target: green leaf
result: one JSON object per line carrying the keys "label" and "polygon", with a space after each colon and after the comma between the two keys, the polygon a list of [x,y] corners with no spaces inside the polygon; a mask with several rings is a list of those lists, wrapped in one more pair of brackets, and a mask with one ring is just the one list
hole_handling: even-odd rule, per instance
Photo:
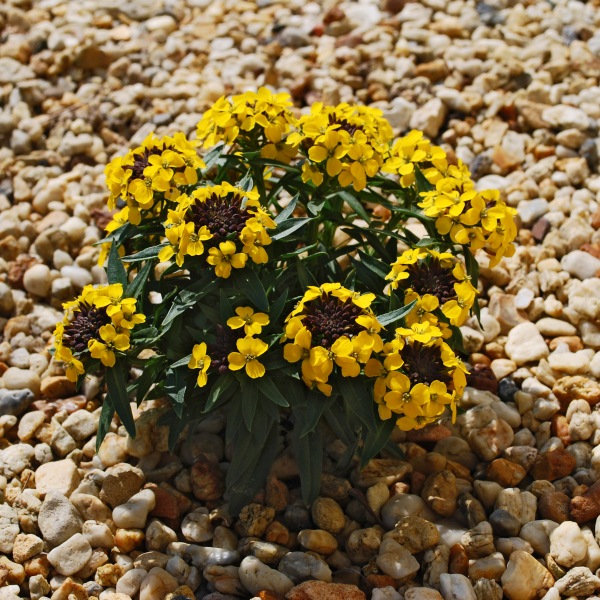
{"label": "green leaf", "polygon": [[285,288],[282,293],[275,301],[272,305],[270,309],[269,314],[270,322],[273,323],[277,321],[281,315],[283,311],[288,296],[289,288]]}
{"label": "green leaf", "polygon": [[286,399],[281,393],[273,381],[273,380],[267,377],[262,377],[255,380],[257,387],[264,395],[268,399],[275,404],[282,407],[288,407],[289,405]]}
{"label": "green leaf", "polygon": [[365,466],[371,458],[372,458],[384,448],[388,442],[395,425],[395,420],[391,418],[380,422],[376,429],[368,431],[361,454],[361,468]]}
{"label": "green leaf", "polygon": [[160,375],[162,370],[166,365],[167,361],[166,357],[162,356],[156,356],[144,362],[142,374],[134,383],[136,392],[136,401],[138,405],[142,402],[151,387],[162,379]]}
{"label": "green leaf", "polygon": [[356,434],[352,429],[348,421],[348,416],[340,402],[335,402],[328,406],[324,412],[325,419],[336,435],[339,438],[347,445],[353,445],[357,439]]}
{"label": "green leaf", "polygon": [[427,192],[435,189],[433,185],[429,182],[423,174],[419,167],[415,165],[415,175],[417,186],[419,192]]}
{"label": "green leaf", "polygon": [[234,314],[234,310],[224,290],[220,288],[219,293],[219,314],[221,322],[224,323]]}
{"label": "green leaf", "polygon": [[247,379],[241,386],[242,390],[241,401],[244,420],[247,430],[252,432],[252,427],[258,404],[258,387],[254,385],[254,381]]}
{"label": "green leaf", "polygon": [[303,289],[305,289],[310,286],[317,286],[319,285],[311,271],[310,271],[301,260],[297,264],[298,279],[300,284]]}
{"label": "green leaf", "polygon": [[354,212],[368,223],[371,221],[371,216],[367,212],[360,201],[355,195],[350,192],[346,190],[341,190],[335,194],[340,197],[351,207]]}
{"label": "green leaf", "polygon": [[124,256],[121,260],[126,263],[140,262],[146,260],[151,259],[155,259],[161,251],[167,244],[160,244],[162,245],[153,246],[142,250],[132,255]]}
{"label": "green leaf", "polygon": [[375,403],[373,399],[372,392],[367,390],[362,381],[345,377],[339,377],[336,381],[337,387],[348,407],[369,430],[373,430],[377,428],[377,422],[375,418],[374,407]]}
{"label": "green leaf", "polygon": [[217,164],[217,163],[221,157],[221,152],[226,144],[219,144],[213,148],[204,156],[205,170],[206,171],[212,167]]}
{"label": "green leaf", "polygon": [[254,185],[253,179],[249,170],[240,181],[235,185],[247,192],[253,189]]}
{"label": "green leaf", "polygon": [[187,366],[189,362],[192,357],[192,354],[188,354],[188,355],[182,358],[174,363],[170,365],[170,369],[168,370],[172,370],[178,368],[178,367]]}
{"label": "green leaf", "polygon": [[174,299],[167,314],[160,324],[163,334],[175,319],[197,303],[202,298],[214,290],[219,285],[218,281],[214,280],[209,283],[203,282],[204,288],[199,291],[192,289],[193,286],[180,292]]}
{"label": "green leaf", "polygon": [[127,287],[127,273],[119,256],[117,247],[114,242],[111,246],[108,259],[108,263],[106,269],[108,281],[109,284],[122,284],[124,289]]}
{"label": "green leaf", "polygon": [[293,217],[279,223],[276,232],[270,235],[271,239],[275,241],[285,239],[298,230],[313,220],[312,218],[306,217],[301,217],[295,218]]}
{"label": "green leaf", "polygon": [[399,320],[411,312],[414,307],[416,303],[416,299],[408,304],[400,308],[384,314],[377,317],[379,323],[385,327]]}
{"label": "green leaf", "polygon": [[301,431],[305,428],[305,423],[300,419],[295,425],[291,435],[291,447],[298,466],[300,476],[303,501],[307,504],[311,504],[319,494],[321,482],[323,451],[320,431],[316,430],[302,436]]}
{"label": "green leaf", "polygon": [[269,303],[263,286],[256,272],[250,269],[243,269],[237,276],[234,282],[241,292],[259,309],[264,312],[268,312],[269,308]]}
{"label": "green leaf", "polygon": [[211,389],[204,412],[205,413],[209,412],[214,406],[221,396],[223,396],[233,385],[237,386],[238,382],[234,375],[230,372],[228,372],[223,375],[220,375]]}
{"label": "green leaf", "polygon": [[361,250],[357,250],[362,262],[375,274],[385,280],[385,278],[391,270],[390,265],[368,254]]}
{"label": "green leaf", "polygon": [[306,408],[304,412],[303,424],[304,424],[303,428],[300,434],[301,437],[308,435],[316,429],[327,406],[331,404],[333,398],[328,398],[324,395],[318,392],[309,389],[306,400]]}
{"label": "green leaf", "polygon": [[278,225],[283,222],[287,220],[293,213],[296,207],[299,196],[297,193],[283,210],[276,216],[274,220]]}
{"label": "green leaf", "polygon": [[186,377],[187,373],[180,369],[169,368],[166,373],[164,389],[171,401],[172,407],[178,417],[181,418],[183,413],[187,386]]}
{"label": "green leaf", "polygon": [[131,338],[138,346],[143,345],[152,345],[158,339],[159,335],[159,331],[154,327],[148,327],[141,329],[134,329]]}
{"label": "green leaf", "polygon": [[148,261],[138,272],[134,279],[128,284],[125,294],[126,297],[138,299],[142,292],[146,284],[151,271],[154,265],[152,261]]}
{"label": "green leaf", "polygon": [[117,413],[126,430],[132,438],[135,438],[136,432],[135,425],[127,392],[127,384],[126,380],[127,364],[123,359],[118,359],[113,367],[107,369],[105,378],[108,392],[107,397]]}
{"label": "green leaf", "polygon": [[107,396],[103,401],[96,438],[96,452],[98,452],[102,443],[108,432],[115,412],[109,398]]}

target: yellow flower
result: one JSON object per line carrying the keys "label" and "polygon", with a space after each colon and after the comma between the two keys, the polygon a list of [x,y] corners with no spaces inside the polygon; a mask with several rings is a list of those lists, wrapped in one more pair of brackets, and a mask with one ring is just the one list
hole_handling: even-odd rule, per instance
{"label": "yellow flower", "polygon": [[309,379],[303,375],[302,377],[303,381],[308,388],[312,390],[316,390],[317,389],[322,392],[325,396],[330,397],[332,392],[332,386],[325,382],[315,379]]}
{"label": "yellow flower", "polygon": [[113,367],[116,361],[115,351],[126,351],[130,346],[130,341],[129,334],[121,333],[117,334],[115,327],[111,324],[103,325],[99,330],[99,334],[102,341],[94,339],[89,341],[89,348],[92,358],[100,359],[103,365],[109,367]]}
{"label": "yellow flower", "polygon": [[267,351],[268,345],[260,339],[249,337],[237,339],[236,346],[239,352],[233,352],[228,355],[229,368],[234,371],[245,368],[246,374],[253,379],[261,377],[265,374],[265,366],[256,359]]}
{"label": "yellow flower", "polygon": [[211,363],[211,358],[206,354],[207,346],[205,342],[194,345],[192,352],[192,356],[188,364],[189,369],[199,369],[197,380],[198,387],[204,387],[207,383],[208,379],[207,372]]}
{"label": "yellow flower", "polygon": [[432,340],[432,339],[441,337],[442,333],[438,326],[433,325],[429,322],[426,321],[422,323],[413,323],[410,328],[396,328],[396,334],[405,336],[422,343],[426,344]]}
{"label": "yellow flower", "polygon": [[230,276],[232,267],[238,269],[244,268],[249,255],[242,253],[236,253],[236,247],[234,242],[228,240],[219,244],[219,248],[213,248],[209,249],[209,255],[206,260],[210,264],[215,266],[215,273],[218,277],[227,278]]}
{"label": "yellow flower", "polygon": [[72,382],[76,382],[79,376],[84,374],[85,372],[82,362],[73,356],[71,349],[61,345],[57,350],[55,356],[57,360],[65,363],[65,374],[68,380]]}
{"label": "yellow flower", "polygon": [[237,316],[229,318],[227,321],[228,326],[233,329],[244,327],[244,331],[247,336],[257,335],[261,333],[263,327],[269,323],[269,318],[267,314],[259,312],[260,313],[255,313],[251,307],[238,307],[235,310]]}

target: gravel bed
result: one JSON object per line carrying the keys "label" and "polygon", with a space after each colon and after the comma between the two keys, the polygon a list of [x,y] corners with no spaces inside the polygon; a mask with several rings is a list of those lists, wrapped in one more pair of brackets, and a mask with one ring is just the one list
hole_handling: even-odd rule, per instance
{"label": "gravel bed", "polygon": [[[600,1],[445,0],[332,2],[213,0],[9,0],[0,5],[0,475],[0,600],[156,600],[260,598],[264,600],[521,600],[600,597],[600,222],[599,129],[600,121]],[[265,489],[234,519],[228,514],[222,483],[231,449],[223,442],[224,414],[212,417],[187,435],[174,456],[167,452],[167,431],[155,424],[164,407],[154,401],[135,409],[138,436],[132,441],[116,420],[97,455],[94,447],[101,403],[98,380],[91,376],[78,394],[47,351],[63,303],[88,284],[105,282],[96,246],[109,219],[103,173],[106,162],[149,134],[192,133],[203,111],[220,96],[262,86],[290,91],[299,107],[315,103],[360,102],[380,107],[398,134],[417,127],[469,166],[480,188],[498,188],[522,223],[516,255],[492,269],[481,256],[481,327],[473,318],[462,329],[472,373],[459,419],[393,438],[405,452],[405,461],[383,456],[363,468],[336,469],[344,448],[339,440],[328,440],[320,497],[310,508],[302,504],[295,461],[287,451],[276,460]]]}

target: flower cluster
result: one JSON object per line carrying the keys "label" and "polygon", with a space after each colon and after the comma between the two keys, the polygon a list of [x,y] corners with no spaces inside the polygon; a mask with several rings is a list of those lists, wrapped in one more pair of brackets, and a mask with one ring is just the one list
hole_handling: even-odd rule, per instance
{"label": "flower cluster", "polygon": [[371,358],[365,366],[365,375],[375,378],[374,389],[374,398],[377,403],[380,418],[386,420],[395,415],[397,427],[406,431],[420,428],[440,417],[447,406],[451,408],[454,418],[456,414],[456,405],[466,385],[466,370],[464,365],[444,340],[440,328],[428,327],[425,335],[420,335],[414,327],[399,327],[395,331],[395,338],[390,342],[386,343],[379,358]]}
{"label": "flower cluster", "polygon": [[475,301],[477,292],[466,273],[462,263],[450,253],[441,253],[434,250],[418,248],[404,251],[391,266],[391,270],[386,279],[390,281],[390,294],[395,290],[404,292],[404,304],[416,301],[415,307],[407,317],[407,324],[425,330],[429,325],[449,334],[446,322],[440,322],[440,318],[444,318],[452,325],[457,327],[464,324]]}
{"label": "flower cluster", "polygon": [[145,322],[146,316],[136,312],[136,299],[124,297],[123,287],[120,283],[95,288],[91,285],[86,286],[79,297],[72,301],[64,304],[65,316],[62,322],[58,323],[54,332],[54,342],[55,357],[65,364],[66,375],[70,381],[74,381],[85,372],[83,361],[89,357],[100,360],[105,367],[114,367],[117,354],[129,350],[131,330],[138,324]]}
{"label": "flower cluster", "polygon": [[317,388],[327,396],[331,395],[332,387],[327,382],[335,366],[339,367],[342,377],[357,377],[373,352],[378,352],[384,347],[380,334],[382,327],[369,307],[375,296],[369,293],[361,294],[352,291],[336,283],[326,283],[319,287],[310,286],[287,320],[283,341],[292,340],[284,346],[284,358],[289,362],[294,363],[302,360],[301,373],[304,383],[310,388]]}
{"label": "flower cluster", "polygon": [[307,159],[303,166],[303,181],[311,181],[317,186],[323,184],[325,177],[336,178],[341,187],[353,186],[355,192],[366,188],[368,178],[375,176],[383,164],[393,136],[391,126],[383,117],[380,110],[369,107],[356,107],[344,103],[337,106],[324,106],[319,102],[311,107],[311,113],[300,118],[296,124],[296,130],[288,136],[287,142],[300,148]]}
{"label": "flower cluster", "polygon": [[174,257],[176,264],[181,267],[186,256],[197,257],[204,255],[207,264],[214,266],[217,277],[227,278],[231,275],[232,269],[243,269],[249,259],[256,264],[264,264],[269,260],[265,247],[272,243],[267,230],[277,227],[272,217],[260,204],[258,193],[254,191],[247,192],[224,181],[221,185],[197,188],[189,195],[181,194],[176,201],[176,207],[168,212],[168,217],[164,224],[164,232],[168,242],[159,253],[159,259],[164,262]]}
{"label": "flower cluster", "polygon": [[[207,354],[209,348],[205,342],[194,345],[188,367],[199,370],[197,381],[198,387],[204,387],[208,382],[208,370],[212,363],[221,375],[228,370],[235,371],[245,369],[246,375],[252,379],[262,377],[266,371],[265,366],[257,359],[268,350],[268,344],[254,336],[260,334],[263,328],[269,324],[269,316],[264,313],[256,313],[251,307],[243,306],[235,309],[236,316],[227,319],[227,325],[232,331],[228,332],[222,326],[218,332],[218,340],[211,350],[216,360]],[[243,329],[245,336],[240,335]]]}
{"label": "flower cluster", "polygon": [[124,156],[115,158],[105,167],[105,175],[110,195],[108,205],[111,210],[116,207],[118,198],[124,200],[126,205],[113,219],[106,231],[112,231],[127,221],[137,226],[142,220],[142,211],[151,211],[158,197],[174,200],[179,194],[181,189],[198,182],[198,170],[205,167],[196,150],[196,143],[188,141],[183,133],[179,132],[172,137],[156,138],[153,133],[146,137],[140,146],[130,151]]}
{"label": "flower cluster", "polygon": [[284,140],[284,136],[288,133],[295,120],[289,108],[292,104],[289,95],[284,93],[274,94],[264,87],[255,92],[248,92],[234,96],[230,99],[223,97],[216,101],[212,108],[205,112],[197,127],[197,138],[203,141],[204,147],[210,147],[222,142],[229,144],[236,142],[245,149],[254,150],[260,146],[262,157],[281,161],[287,163],[296,155],[296,149]]}

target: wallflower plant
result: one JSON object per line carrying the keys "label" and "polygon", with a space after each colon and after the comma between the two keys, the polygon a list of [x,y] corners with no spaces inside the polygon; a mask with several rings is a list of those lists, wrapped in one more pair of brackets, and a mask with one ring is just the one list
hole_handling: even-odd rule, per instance
{"label": "wallflower plant", "polygon": [[65,305],[65,317],[55,330],[55,359],[63,362],[68,379],[81,383],[87,373],[98,372],[107,384],[97,442],[101,443],[116,412],[129,434],[136,435],[130,401],[159,400],[166,405],[160,423],[169,426],[169,444],[173,450],[187,428],[217,410],[226,413],[226,441],[234,447],[226,478],[231,512],[239,510],[264,483],[270,464],[288,441],[298,463],[304,499],[309,503],[319,492],[324,437],[335,434],[348,448],[337,467],[347,464],[358,454],[362,465],[383,449],[398,451],[389,441],[394,426],[406,431],[423,427],[446,415],[454,417],[466,384],[467,369],[461,359],[460,327],[477,308],[478,251],[489,254],[491,266],[514,253],[515,213],[495,190],[477,191],[465,165],[451,159],[416,130],[394,140],[392,129],[379,110],[361,106],[317,104],[300,116],[288,95],[264,89],[218,100],[199,122],[195,142],[180,134],[159,139],[152,135],[124,156],[115,158],[105,167],[112,221],[107,225],[99,260],[107,269],[108,285],[85,288],[79,297]]}

